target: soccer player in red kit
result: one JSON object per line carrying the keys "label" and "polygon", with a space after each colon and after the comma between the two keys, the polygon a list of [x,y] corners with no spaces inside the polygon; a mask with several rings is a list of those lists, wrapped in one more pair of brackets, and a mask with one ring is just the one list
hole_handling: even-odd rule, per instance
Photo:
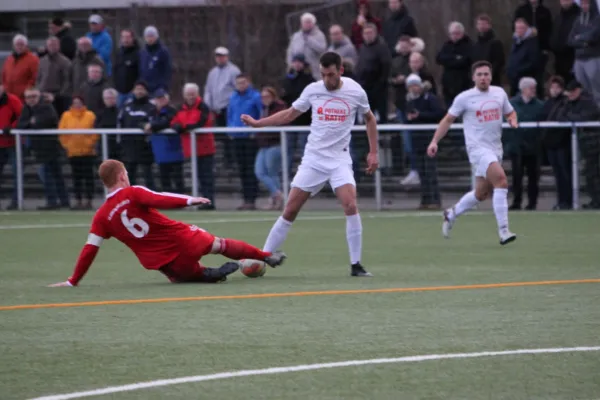
{"label": "soccer player in red kit", "polygon": [[116,160],[106,160],[100,166],[99,175],[108,192],[107,199],[94,216],[87,242],[81,252],[72,275],[68,280],[49,286],[76,286],[87,272],[93,261],[103,240],[114,237],[123,243],[133,251],[145,269],[161,271],[172,283],[193,282],[212,283],[224,281],[228,275],[238,270],[240,266],[238,262],[228,262],[218,268],[210,268],[202,266],[199,261],[202,256],[209,254],[221,254],[233,260],[248,259],[263,260],[272,267],[280,265],[285,260],[285,254],[278,252],[265,252],[244,242],[232,239],[219,238],[195,226],[172,220],[160,213],[155,209],[173,209],[209,203],[209,199],[169,193],[158,193],[141,186],[131,186],[123,163]]}

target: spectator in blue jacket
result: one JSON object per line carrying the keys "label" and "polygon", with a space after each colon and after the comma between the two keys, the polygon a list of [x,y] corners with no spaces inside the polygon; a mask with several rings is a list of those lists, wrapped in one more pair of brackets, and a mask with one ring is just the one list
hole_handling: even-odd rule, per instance
{"label": "spectator in blue jacket", "polygon": [[146,44],[140,53],[140,71],[139,78],[148,83],[149,91],[151,95],[158,89],[168,90],[172,74],[172,60],[167,48],[159,41],[159,33],[156,27],[152,26],[147,26],[144,31],[144,37]]}
{"label": "spectator in blue jacket", "polygon": [[[258,149],[257,143],[250,132],[233,132],[229,134],[233,141],[234,150],[237,160],[240,177],[242,184],[243,204],[237,209],[242,210],[252,210],[256,208],[255,203],[258,193],[258,182],[254,172],[254,165]],[[241,120],[241,115],[246,114],[256,119],[260,119],[262,110],[262,105],[260,93],[252,87],[250,78],[244,74],[240,74],[236,79],[235,84],[235,90],[231,97],[228,107],[227,114],[227,127],[241,127],[245,126]]]}
{"label": "spectator in blue jacket", "polygon": [[88,22],[89,22],[90,31],[87,35],[92,41],[92,45],[104,63],[105,67],[106,75],[110,76],[112,72],[112,63],[111,59],[113,47],[113,42],[110,34],[106,31],[103,19],[99,14],[90,15]]}
{"label": "spectator in blue jacket", "polygon": [[150,116],[150,121],[144,125],[144,132],[151,135],[151,145],[155,161],[159,167],[161,190],[165,192],[184,193],[183,168],[183,153],[181,143],[181,139],[178,134],[164,134],[159,132],[170,127],[170,123],[177,111],[176,109],[169,104],[169,95],[164,89],[157,89],[154,100],[156,109]]}

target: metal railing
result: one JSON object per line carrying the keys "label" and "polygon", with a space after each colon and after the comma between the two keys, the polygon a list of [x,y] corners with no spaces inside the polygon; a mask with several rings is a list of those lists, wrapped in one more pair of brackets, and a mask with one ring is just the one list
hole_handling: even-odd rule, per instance
{"label": "metal railing", "polygon": [[[242,127],[234,128],[198,128],[190,133],[191,155],[197,154],[196,141],[196,135],[206,133],[223,134],[240,132],[267,133],[280,133],[282,154],[282,189],[285,199],[287,199],[290,183],[289,179],[288,146],[288,134],[305,133],[310,132],[310,127],[289,126],[269,127],[255,129]],[[600,128],[600,122],[593,122],[526,122],[518,124],[520,128],[548,128],[552,129],[565,128],[571,128],[571,144],[573,209],[579,209],[579,194],[580,188],[578,163],[579,165],[578,128]],[[78,134],[101,134],[102,160],[108,159],[108,135],[125,135],[144,134],[141,129],[91,129],[61,130],[55,129],[33,130],[21,130],[15,129],[11,132],[16,138],[16,144],[23,142],[21,136],[35,135]],[[436,124],[388,124],[378,126],[379,132],[395,132],[407,130],[414,131],[433,131],[437,128]],[[17,198],[19,211],[23,209],[23,151],[20,145],[16,145]],[[191,165],[191,174],[192,196],[198,196],[199,192],[198,180],[197,159],[193,155],[190,159]],[[376,209],[382,210],[382,192],[381,173],[379,170],[374,174]],[[365,132],[365,125],[356,125],[352,127],[352,132]],[[459,130],[463,128],[463,124],[453,124],[449,130]],[[175,134],[173,130],[167,129],[160,133]],[[508,124],[504,123],[503,128],[511,128]]]}

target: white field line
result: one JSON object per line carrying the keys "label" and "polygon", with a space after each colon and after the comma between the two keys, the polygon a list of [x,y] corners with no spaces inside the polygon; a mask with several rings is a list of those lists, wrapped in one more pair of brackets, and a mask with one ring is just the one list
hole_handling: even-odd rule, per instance
{"label": "white field line", "polygon": [[394,358],[385,358],[362,360],[354,360],[338,362],[301,365],[284,367],[277,367],[261,369],[233,371],[204,375],[191,376],[171,379],[165,379],[142,382],[119,386],[115,386],[85,391],[39,397],[30,400],[68,400],[131,391],[182,384],[252,376],[281,374],[286,373],[357,366],[382,364],[405,363],[450,359],[461,359],[518,355],[526,355],[560,353],[600,351],[600,346],[593,347],[552,348],[538,349],[523,349],[503,351],[490,351],[469,353],[432,354]]}
{"label": "white field line", "polygon": [[[193,220],[189,221],[185,220],[182,222],[193,224],[215,224],[238,223],[275,222],[278,216],[268,216],[270,217],[230,218],[221,218],[198,220]],[[33,224],[11,225],[0,225],[0,230],[44,229],[81,228],[86,228],[90,226],[90,223],[73,223],[57,224],[52,223],[48,224]],[[384,212],[379,214],[369,214],[361,215],[363,219],[378,219],[420,217],[437,217],[441,218],[441,212],[424,212],[386,213]],[[307,216],[298,218],[301,221],[314,221],[337,220],[345,218],[341,212],[336,215]],[[473,214],[479,213],[475,211]],[[176,218],[181,220],[182,218]]]}

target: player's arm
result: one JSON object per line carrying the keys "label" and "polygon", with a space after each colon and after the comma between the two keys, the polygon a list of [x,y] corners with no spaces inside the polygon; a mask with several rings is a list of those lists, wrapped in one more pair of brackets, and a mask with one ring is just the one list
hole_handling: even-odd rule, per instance
{"label": "player's arm", "polygon": [[139,204],[149,208],[164,209],[172,209],[183,208],[194,205],[209,204],[211,200],[200,197],[195,197],[179,194],[163,192],[155,192],[144,187],[140,186],[133,186],[131,190],[132,196],[132,200]]}
{"label": "player's arm", "polygon": [[81,251],[72,274],[66,281],[50,285],[50,287],[54,287],[77,286],[80,281],[90,268],[94,260],[105,237],[109,237],[104,232],[101,223],[95,217],[86,243]]}
{"label": "player's arm", "polygon": [[376,118],[370,109],[364,116],[364,117],[369,145],[369,153],[367,157],[367,173],[370,174],[374,173],[377,169],[379,165],[378,158],[378,134]]}
{"label": "player's arm", "polygon": [[271,126],[287,125],[304,113],[298,110],[293,107],[287,109],[274,114],[271,116],[257,120],[248,115],[242,115],[241,118],[244,123],[249,126],[256,128]]}
{"label": "player's arm", "polygon": [[455,121],[457,117],[449,113],[447,113],[445,117],[441,120],[428,147],[427,152],[430,157],[434,157],[436,155],[439,141],[445,137],[449,130],[451,126]]}
{"label": "player's arm", "polygon": [[518,120],[516,111],[513,110],[513,111],[505,115],[505,117],[507,121],[512,128],[517,128],[518,126]]}

